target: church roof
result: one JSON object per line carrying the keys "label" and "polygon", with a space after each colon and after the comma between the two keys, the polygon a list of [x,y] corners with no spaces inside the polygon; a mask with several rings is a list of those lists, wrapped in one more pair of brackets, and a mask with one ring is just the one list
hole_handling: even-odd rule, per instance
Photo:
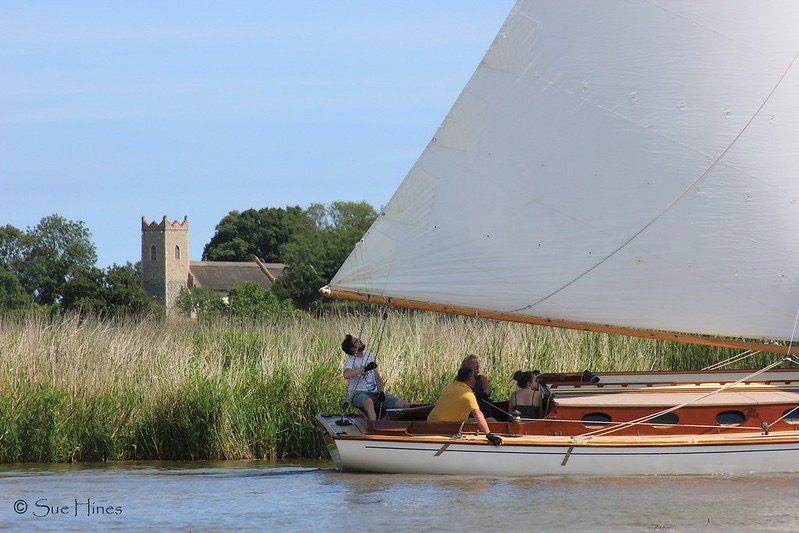
{"label": "church roof", "polygon": [[189,269],[192,280],[191,287],[204,287],[219,292],[228,292],[233,285],[242,285],[246,283],[253,283],[265,289],[270,288],[273,283],[273,279],[283,275],[285,268],[284,264],[272,263],[242,262],[194,261],[189,261]]}

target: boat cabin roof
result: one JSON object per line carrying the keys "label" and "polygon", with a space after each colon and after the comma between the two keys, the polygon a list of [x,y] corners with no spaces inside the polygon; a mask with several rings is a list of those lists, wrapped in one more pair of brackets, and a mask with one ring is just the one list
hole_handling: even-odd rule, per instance
{"label": "boat cabin roof", "polygon": [[690,402],[697,406],[735,406],[781,404],[788,404],[793,403],[799,406],[799,392],[781,391],[762,391],[740,392],[723,391],[713,394],[702,392],[693,393],[683,392],[644,392],[640,393],[630,392],[599,394],[573,395],[562,397],[554,397],[555,405],[566,407],[670,407]]}

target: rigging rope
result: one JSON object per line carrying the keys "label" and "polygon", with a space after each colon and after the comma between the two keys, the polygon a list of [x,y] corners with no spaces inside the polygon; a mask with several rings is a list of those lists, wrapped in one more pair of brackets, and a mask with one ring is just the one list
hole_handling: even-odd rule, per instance
{"label": "rigging rope", "polygon": [[741,353],[730,357],[722,361],[717,362],[711,365],[705,367],[700,370],[704,371],[709,370],[716,370],[728,365],[738,362],[749,357],[752,357],[762,352],[754,350],[747,350]]}
{"label": "rigging rope", "polygon": [[774,421],[770,424],[768,424],[764,422],[766,430],[772,426],[773,425],[781,421],[787,417],[793,414],[799,410],[799,406],[789,410],[786,410],[781,417]]}
{"label": "rigging rope", "polygon": [[795,338],[797,328],[797,324],[799,324],[799,306],[797,306],[797,311],[795,315],[794,323],[790,339],[787,348],[787,352],[790,356],[790,350]]}
{"label": "rigging rope", "polygon": [[[613,427],[605,427],[598,430],[574,437],[575,441],[583,440],[616,432],[622,429],[647,422],[659,416],[667,414],[711,396],[753,378],[786,362],[799,363],[791,354],[791,347],[794,341],[799,320],[799,307],[798,307],[791,336],[784,357],[751,374],[699,397],[664,410],[619,424]],[[760,353],[759,351],[749,350],[703,369],[704,370],[714,370]],[[787,411],[779,418],[770,424],[764,423],[763,429],[767,431],[770,427],[787,417],[799,408],[799,407]]]}
{"label": "rigging rope", "polygon": [[[389,305],[385,304],[382,309],[382,317],[380,325],[378,327],[378,339],[374,351],[367,352],[372,356],[372,359],[376,362],[381,346],[386,323],[387,322]],[[358,334],[358,338],[363,342],[363,333],[366,323],[366,317],[368,313],[364,309]],[[349,398],[349,402],[351,403],[361,381],[365,379],[365,371],[359,377],[352,394]],[[384,411],[383,402],[380,402],[380,408],[379,412],[376,412],[376,418],[380,419]],[[368,343],[364,342],[365,346]]]}
{"label": "rigging rope", "polygon": [[616,426],[603,428],[577,436],[572,439],[576,442],[584,440],[589,440],[597,436],[603,436],[620,430],[647,422],[655,418],[672,412],[692,404],[751,379],[783,363],[790,358],[786,357],[771,364],[732,383],[729,383],[698,397],[683,403],[643,417],[620,423]]}

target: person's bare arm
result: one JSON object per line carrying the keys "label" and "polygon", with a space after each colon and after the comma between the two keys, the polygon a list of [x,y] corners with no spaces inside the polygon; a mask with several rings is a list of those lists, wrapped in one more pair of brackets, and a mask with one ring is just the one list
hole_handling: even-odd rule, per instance
{"label": "person's bare arm", "polygon": [[483,414],[479,409],[472,410],[472,414],[480,428],[486,435],[490,433],[490,429],[489,428],[486,420]]}
{"label": "person's bare arm", "polygon": [[343,375],[344,379],[348,379],[359,376],[364,373],[363,367],[357,367],[355,368],[345,368],[343,371]]}
{"label": "person's bare arm", "polygon": [[477,421],[479,427],[485,432],[486,438],[489,442],[495,446],[501,446],[503,442],[502,438],[498,436],[491,433],[487,423],[482,413],[479,409],[477,409],[472,411],[473,416]]}

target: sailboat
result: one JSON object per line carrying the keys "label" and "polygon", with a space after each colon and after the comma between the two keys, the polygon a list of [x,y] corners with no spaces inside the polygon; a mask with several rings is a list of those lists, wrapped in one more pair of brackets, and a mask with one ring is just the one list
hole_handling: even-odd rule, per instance
{"label": "sailboat", "polygon": [[491,446],[473,424],[428,423],[420,406],[371,423],[355,412],[318,416],[332,456],[345,471],[513,476],[540,475],[738,474],[799,471],[799,370],[794,369],[799,308],[799,141],[799,4],[791,0],[758,3],[740,0],[654,2],[641,0],[559,1],[519,0],[442,124],[365,236],[322,292],[332,297],[475,317],[772,353],[775,363],[756,370],[598,374],[599,382],[585,381],[580,374],[543,375],[548,391],[543,418],[497,420],[489,428],[505,440],[501,447]]}

